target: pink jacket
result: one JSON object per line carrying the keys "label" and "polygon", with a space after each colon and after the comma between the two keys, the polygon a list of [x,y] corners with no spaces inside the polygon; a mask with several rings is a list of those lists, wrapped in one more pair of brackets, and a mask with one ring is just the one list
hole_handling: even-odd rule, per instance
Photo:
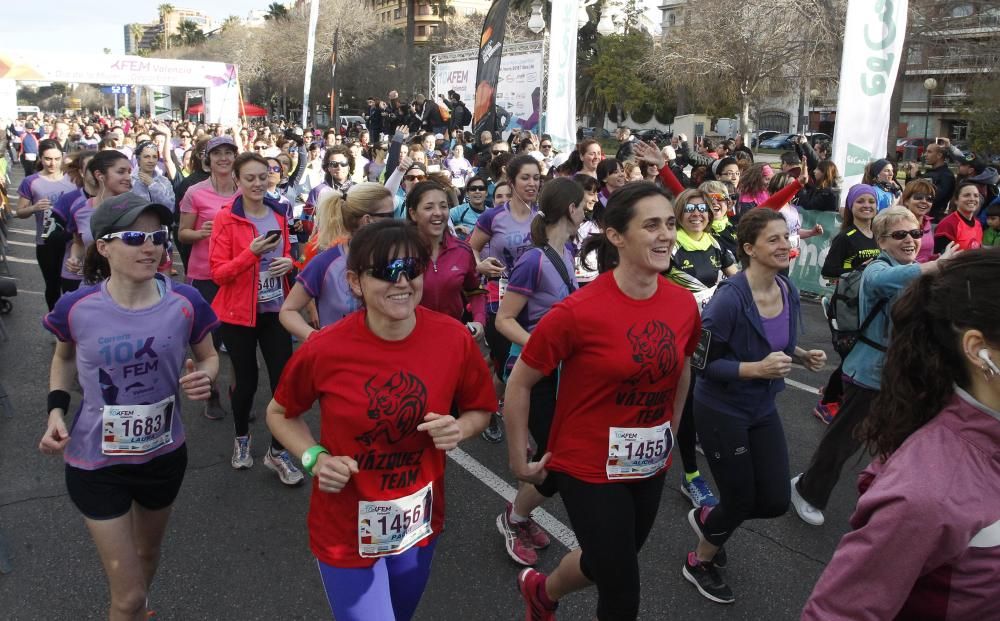
{"label": "pink jacket", "polygon": [[958,388],[954,397],[935,418],[912,435],[886,462],[874,461],[859,477],[860,500],[850,522],[854,530],[844,536],[802,612],[802,621],[885,621],[890,619],[913,621],[980,621],[1000,619],[1000,413],[991,412]]}

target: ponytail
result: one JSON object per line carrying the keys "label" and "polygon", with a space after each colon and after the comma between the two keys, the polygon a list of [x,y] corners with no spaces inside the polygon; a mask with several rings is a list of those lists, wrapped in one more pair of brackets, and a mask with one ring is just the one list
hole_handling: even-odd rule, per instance
{"label": "ponytail", "polygon": [[573,205],[581,208],[584,197],[583,188],[570,178],[556,178],[546,183],[543,187],[538,199],[539,209],[531,222],[531,239],[534,246],[543,247],[548,244],[548,236],[546,228],[570,217],[569,207]]}

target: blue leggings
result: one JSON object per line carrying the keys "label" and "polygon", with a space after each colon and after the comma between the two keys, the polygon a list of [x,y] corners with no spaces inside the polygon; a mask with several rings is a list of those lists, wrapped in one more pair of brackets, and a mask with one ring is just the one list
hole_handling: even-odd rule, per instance
{"label": "blue leggings", "polygon": [[338,621],[409,621],[415,613],[429,577],[431,564],[437,539],[423,547],[414,547],[401,554],[378,559],[373,566],[366,568],[339,568],[317,561],[329,604],[334,618]]}

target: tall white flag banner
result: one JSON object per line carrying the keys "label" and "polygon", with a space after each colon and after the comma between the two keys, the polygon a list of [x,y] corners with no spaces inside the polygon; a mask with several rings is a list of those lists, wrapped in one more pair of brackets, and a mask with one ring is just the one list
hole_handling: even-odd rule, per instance
{"label": "tall white flag banner", "polygon": [[576,90],[577,20],[578,4],[577,0],[552,0],[551,7],[549,54],[549,68],[544,131],[551,136],[554,146],[557,150],[567,152],[573,149],[576,143]]}
{"label": "tall white flag banner", "polygon": [[906,31],[908,0],[849,0],[847,12],[833,149],[833,159],[843,176],[845,190],[861,182],[865,167],[870,161],[884,157],[890,120],[890,101],[900,66],[904,36]]}

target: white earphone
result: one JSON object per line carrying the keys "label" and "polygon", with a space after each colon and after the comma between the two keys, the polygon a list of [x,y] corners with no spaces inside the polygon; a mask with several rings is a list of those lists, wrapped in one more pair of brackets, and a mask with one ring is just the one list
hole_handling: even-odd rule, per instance
{"label": "white earphone", "polygon": [[977,355],[989,368],[992,376],[1000,375],[1000,369],[992,360],[987,349],[985,348],[979,350]]}

